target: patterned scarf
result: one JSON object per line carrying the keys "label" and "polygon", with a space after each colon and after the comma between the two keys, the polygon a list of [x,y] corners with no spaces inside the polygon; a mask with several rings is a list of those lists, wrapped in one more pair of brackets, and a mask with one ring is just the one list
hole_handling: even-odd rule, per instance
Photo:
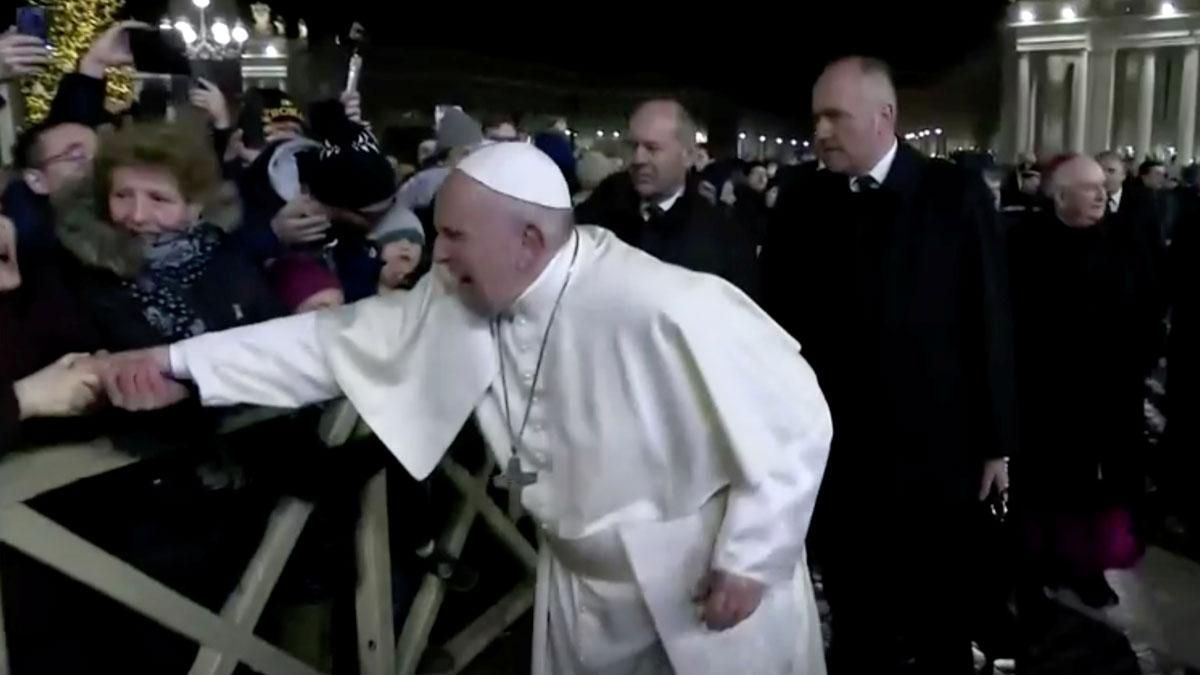
{"label": "patterned scarf", "polygon": [[221,241],[221,231],[213,225],[201,224],[186,232],[161,235],[147,242],[145,250],[145,264],[136,278],[122,283],[127,290],[141,305],[143,315],[149,324],[166,340],[173,342],[206,333],[206,324],[190,303],[189,290],[203,275]]}

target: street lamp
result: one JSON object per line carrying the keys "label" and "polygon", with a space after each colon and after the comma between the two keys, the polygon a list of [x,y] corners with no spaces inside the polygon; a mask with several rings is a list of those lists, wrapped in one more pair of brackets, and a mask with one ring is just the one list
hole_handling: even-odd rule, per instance
{"label": "street lamp", "polygon": [[1036,19],[1036,15],[1034,11],[1030,8],[1022,8],[1019,13],[1019,18],[1022,23],[1033,23]]}
{"label": "street lamp", "polygon": [[761,143],[765,143],[767,139],[766,138],[765,136],[761,135],[758,138],[759,142]]}
{"label": "street lamp", "polygon": [[937,128],[934,130],[934,134],[939,136],[943,134],[943,129],[941,128]]}
{"label": "street lamp", "polygon": [[748,135],[744,132],[740,132],[738,135],[739,140],[746,140],[747,136]]}
{"label": "street lamp", "polygon": [[216,18],[210,25],[207,20],[205,10],[211,6],[211,0],[191,0],[192,5],[199,11],[199,22],[195,27],[186,17],[182,17],[173,24],[167,18],[163,18],[159,25],[160,30],[177,30],[187,46],[187,55],[189,59],[214,59],[237,58],[242,46],[249,38],[249,33],[239,21],[232,27],[220,18]]}
{"label": "street lamp", "polygon": [[1062,5],[1060,12],[1060,18],[1065,21],[1075,21],[1078,17],[1077,12],[1073,6],[1069,4]]}

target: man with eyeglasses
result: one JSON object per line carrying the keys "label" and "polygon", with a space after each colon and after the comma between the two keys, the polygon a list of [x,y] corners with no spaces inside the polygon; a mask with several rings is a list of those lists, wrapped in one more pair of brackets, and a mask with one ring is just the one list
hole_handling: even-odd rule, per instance
{"label": "man with eyeglasses", "polygon": [[128,30],[151,28],[145,24],[130,21],[114,24],[97,39],[81,61],[77,72],[63,76],[46,119],[27,128],[17,140],[14,149],[14,160],[19,173],[6,188],[1,201],[4,213],[14,221],[22,259],[31,260],[41,253],[53,250],[56,244],[52,221],[50,198],[88,172],[96,150],[97,136],[94,128],[109,119],[105,109],[105,72],[109,68],[133,63],[126,35]]}

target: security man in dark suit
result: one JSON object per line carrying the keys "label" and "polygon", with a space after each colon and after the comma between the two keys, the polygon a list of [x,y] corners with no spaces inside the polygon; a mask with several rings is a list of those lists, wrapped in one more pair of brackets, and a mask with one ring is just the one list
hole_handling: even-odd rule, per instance
{"label": "security man in dark suit", "polygon": [[696,157],[695,124],[685,108],[677,100],[650,100],[639,106],[631,118],[628,137],[634,152],[629,171],[613,175],[599,185],[589,199],[575,209],[576,222],[587,225],[599,225],[611,230],[624,241],[666,262],[725,278],[753,297],[757,293],[758,272],[755,245],[750,226],[739,222],[724,204],[715,204],[700,194],[696,177],[688,175]]}
{"label": "security man in dark suit", "polygon": [[966,675],[974,671],[970,643],[972,524],[988,495],[1000,495],[1007,487],[1006,459],[1015,443],[1012,341],[1006,269],[992,198],[978,173],[922,156],[896,138],[897,99],[887,65],[872,58],[852,57],[829,65],[814,87],[816,144],[823,167],[779,197],[776,223],[762,257],[764,306],[794,335],[815,370],[832,411],[835,437],[809,540],[833,611],[831,673],[842,675],[906,673]]}

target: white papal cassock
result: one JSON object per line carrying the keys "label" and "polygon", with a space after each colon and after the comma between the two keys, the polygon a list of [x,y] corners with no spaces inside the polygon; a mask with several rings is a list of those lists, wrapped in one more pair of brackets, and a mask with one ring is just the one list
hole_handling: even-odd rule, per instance
{"label": "white papal cassock", "polygon": [[[536,608],[534,670],[538,675],[608,674],[817,674],[825,672],[818,622],[802,550],[828,451],[832,426],[825,401],[795,342],[740,291],[718,278],[661,263],[598,228],[580,227],[537,280],[496,324],[471,313],[435,273],[409,291],[373,298],[348,307],[203,336],[177,344],[171,349],[172,369],[196,382],[206,405],[248,403],[289,408],[345,394],[396,458],[417,478],[428,476],[472,411],[501,467],[509,461],[513,444],[504,413],[500,366],[503,362],[515,427],[528,404],[533,405],[519,455],[524,470],[537,473],[537,482],[523,491],[522,502],[543,531]],[[750,618],[727,632],[708,631],[699,620],[691,596],[699,580],[712,567],[768,583],[763,603]],[[536,390],[530,392],[542,337],[571,262],[578,238],[578,256],[549,340]]]}

